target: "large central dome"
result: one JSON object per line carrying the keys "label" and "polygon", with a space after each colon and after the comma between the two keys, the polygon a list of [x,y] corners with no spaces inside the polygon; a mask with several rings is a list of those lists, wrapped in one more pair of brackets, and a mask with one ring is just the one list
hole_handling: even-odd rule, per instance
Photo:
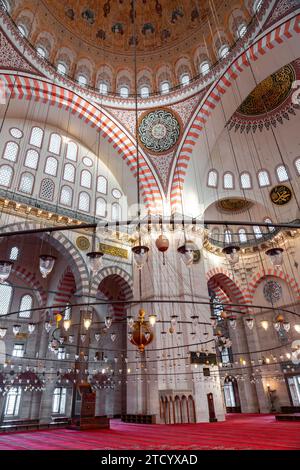
{"label": "large central dome", "polygon": [[[127,53],[132,51],[136,41],[137,51],[152,51],[170,44],[174,45],[191,37],[191,34],[199,32],[200,26],[207,22],[213,11],[208,1],[195,2],[191,1],[178,2],[173,0],[139,0],[135,2],[128,0],[89,0],[85,2],[79,2],[75,0],[64,2],[60,0],[42,0],[43,6],[47,9],[49,14],[59,22],[62,27],[67,29],[71,34],[92,46],[110,50],[114,52]],[[223,0],[216,0],[214,4],[215,11],[220,11]]]}

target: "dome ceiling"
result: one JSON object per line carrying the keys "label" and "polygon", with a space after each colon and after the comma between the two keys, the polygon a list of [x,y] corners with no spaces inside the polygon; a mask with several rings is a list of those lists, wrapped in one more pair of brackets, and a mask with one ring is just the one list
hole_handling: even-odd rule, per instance
{"label": "dome ceiling", "polygon": [[[201,27],[213,13],[208,1],[189,1],[179,2],[175,0],[136,0],[136,19],[134,23],[134,15],[133,2],[129,0],[89,0],[82,2],[71,0],[64,2],[60,0],[43,0],[41,2],[51,15],[65,28],[74,35],[92,46],[107,49],[114,52],[131,53],[136,39],[138,51],[153,51],[153,49],[163,47],[170,43],[174,46],[174,44],[188,39],[193,31],[198,32]],[[224,0],[214,0],[215,11],[219,11],[224,4]],[[211,24],[215,23],[212,18]]]}

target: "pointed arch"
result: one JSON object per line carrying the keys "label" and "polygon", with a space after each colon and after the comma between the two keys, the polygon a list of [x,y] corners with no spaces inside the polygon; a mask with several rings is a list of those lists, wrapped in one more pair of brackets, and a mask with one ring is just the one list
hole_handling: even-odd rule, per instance
{"label": "pointed arch", "polygon": [[[61,232],[53,232],[48,242],[68,260],[73,273],[77,289],[76,295],[83,295],[89,292],[89,274],[87,266],[84,260],[72,242]],[[10,224],[1,228],[0,231],[4,233],[25,230],[32,230],[40,228],[44,228],[44,226],[40,224],[32,222],[22,222],[14,224]],[[38,236],[42,236],[40,233]]]}
{"label": "pointed arch", "polygon": [[270,269],[258,271],[252,278],[248,285],[248,289],[245,295],[248,303],[251,304],[253,300],[256,290],[259,284],[267,277],[276,277],[285,281],[292,289],[295,294],[297,300],[300,300],[300,287],[297,281],[293,277],[279,269],[273,268],[268,268]]}
{"label": "pointed arch", "polygon": [[[207,282],[208,284],[208,288],[215,292],[219,297],[221,302],[227,303],[242,304],[246,304],[247,302],[243,290],[238,283],[228,271],[222,268],[214,268],[209,271],[206,275]],[[246,307],[242,306],[244,307],[240,307],[240,311],[247,311]],[[226,307],[226,310],[230,310],[230,307]]]}
{"label": "pointed arch", "polygon": [[[11,94],[11,98],[41,101],[60,108],[71,109],[72,113],[92,127],[97,129],[108,142],[111,143],[118,154],[127,164],[134,177],[136,177],[137,171],[136,147],[133,139],[123,127],[104,109],[99,107],[95,103],[91,103],[74,92],[57,85],[55,85],[41,79],[33,78],[21,74],[5,73],[1,73],[0,78],[3,82]],[[162,199],[160,187],[152,170],[151,165],[143,151],[140,148],[139,161],[139,165],[141,192],[146,208],[155,212],[162,207]]]}
{"label": "pointed arch", "polygon": [[[295,16],[287,20],[283,23],[279,23],[272,28],[261,34],[252,45],[231,62],[220,78],[213,83],[201,101],[191,120],[189,125],[181,142],[174,160],[173,174],[173,178],[170,183],[170,198],[172,213],[180,208],[181,197],[189,162],[196,144],[202,134],[204,127],[211,115],[213,111],[221,101],[222,96],[229,92],[233,93],[233,89],[232,85],[233,81],[242,80],[242,76],[248,76],[250,63],[256,62],[256,68],[257,74],[256,79],[260,82],[269,75],[280,68],[280,63],[272,61],[273,55],[269,53],[270,61],[266,66],[266,52],[282,46],[285,41],[287,45],[285,51],[281,56],[284,63],[281,66],[298,58],[296,46],[294,52],[291,47],[292,39],[298,42],[300,31],[300,15],[295,13]],[[226,111],[229,119],[230,113],[234,112],[239,105],[236,98],[231,100],[229,95],[226,100]],[[251,86],[255,88],[255,83],[252,78],[249,89],[243,85],[244,96],[239,96],[240,104],[250,91]],[[262,58],[264,66],[259,68],[257,62]],[[226,125],[225,119],[224,122],[219,122],[220,129]],[[219,131],[214,128],[214,135],[217,135]]]}

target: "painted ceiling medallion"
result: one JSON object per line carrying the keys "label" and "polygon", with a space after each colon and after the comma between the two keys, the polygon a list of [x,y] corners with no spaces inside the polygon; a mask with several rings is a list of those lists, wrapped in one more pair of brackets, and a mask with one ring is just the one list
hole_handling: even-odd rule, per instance
{"label": "painted ceiling medallion", "polygon": [[295,71],[292,65],[288,64],[280,69],[276,72],[265,79],[250,93],[239,108],[239,112],[244,115],[250,116],[263,114],[272,111],[285,101],[291,91],[292,85],[295,79]]}
{"label": "painted ceiling medallion", "polygon": [[148,113],[141,118],[138,129],[140,141],[145,148],[151,152],[156,153],[165,153],[174,147],[180,137],[181,127],[179,120],[170,110],[164,109],[157,109]]}
{"label": "painted ceiling medallion", "polygon": [[272,189],[270,193],[270,197],[273,203],[277,205],[284,205],[288,203],[291,199],[292,197],[292,193],[289,187],[284,185],[277,185]]}
{"label": "painted ceiling medallion", "polygon": [[89,239],[88,238],[83,236],[78,236],[76,240],[76,244],[79,250],[85,251],[89,249],[90,245]]}
{"label": "painted ceiling medallion", "polygon": [[253,203],[247,200],[239,198],[228,198],[217,201],[217,205],[218,209],[222,212],[232,212],[236,213],[243,212],[251,208],[253,204]]}

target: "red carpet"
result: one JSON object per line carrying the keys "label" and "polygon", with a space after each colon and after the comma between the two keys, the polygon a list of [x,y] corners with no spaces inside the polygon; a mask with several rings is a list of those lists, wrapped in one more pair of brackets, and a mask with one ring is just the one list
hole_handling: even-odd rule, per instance
{"label": "red carpet", "polygon": [[228,415],[226,422],[213,423],[174,425],[148,425],[126,424],[116,420],[111,421],[111,430],[89,431],[80,432],[62,429],[47,431],[24,432],[0,435],[0,450],[115,450],[137,449],[144,450],[239,450],[269,449],[274,450],[300,450],[300,422],[277,422],[273,415]]}

